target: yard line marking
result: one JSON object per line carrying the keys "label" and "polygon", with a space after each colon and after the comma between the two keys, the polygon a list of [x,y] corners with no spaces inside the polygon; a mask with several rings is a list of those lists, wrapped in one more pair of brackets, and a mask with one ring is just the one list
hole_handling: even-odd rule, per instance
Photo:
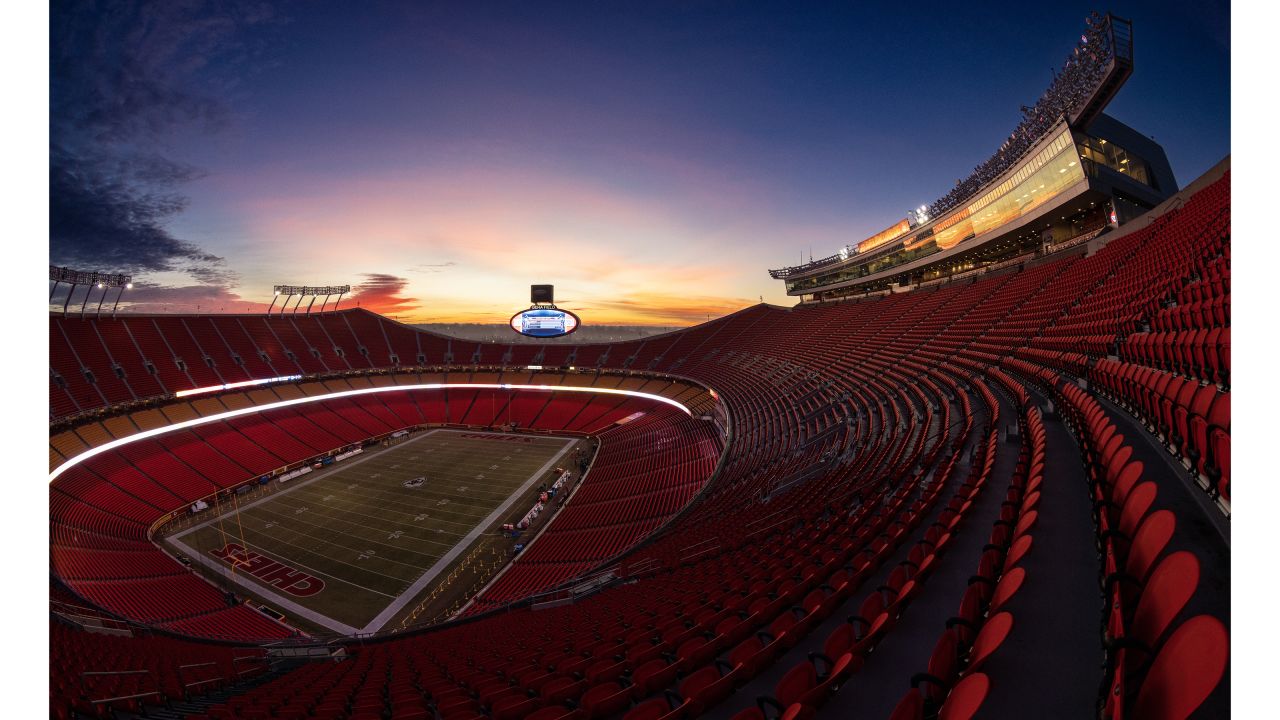
{"label": "yard line marking", "polygon": [[[362,572],[372,573],[393,581],[404,582],[403,578],[364,568],[360,568],[331,556],[323,556],[328,560],[354,568]],[[316,551],[282,539],[277,534],[267,538],[275,542],[299,549],[307,554],[321,555]],[[272,553],[278,555],[282,564],[290,564],[310,570],[315,573],[322,574],[338,579],[342,578],[308,567],[300,562],[292,559],[285,560],[283,555]],[[353,549],[336,542],[321,540],[321,544],[329,545],[346,550]],[[386,594],[370,588],[366,588],[348,580],[343,580],[349,584],[379,594]],[[247,529],[246,534],[256,538],[263,537],[262,534]],[[297,531],[290,531],[311,539],[315,536]],[[414,567],[406,563],[402,563],[385,557],[388,562]],[[257,543],[255,550],[261,550],[261,543]],[[352,536],[344,535],[342,537],[351,537],[358,540],[363,539]],[[390,595],[386,597],[395,597]]]}
{"label": "yard line marking", "polygon": [[[314,514],[327,518],[331,517],[339,519],[345,515],[349,515],[402,525],[409,525],[406,521],[395,520],[388,518],[384,515],[375,516],[349,509],[337,503],[331,503],[331,507],[324,510],[332,509],[339,511],[342,515],[334,515],[318,511]],[[471,527],[481,516],[468,513],[464,513],[460,515],[464,521],[441,518],[440,522]],[[395,507],[385,506],[378,507],[380,511],[394,513],[405,516],[412,516],[420,507],[421,503],[404,504],[413,508],[412,510],[402,510]]]}
{"label": "yard line marking", "polygon": [[[472,488],[472,495],[460,495],[444,487],[447,481],[461,482],[467,478],[439,478],[434,485],[429,481],[418,488],[404,488],[401,483],[397,483],[395,488],[387,488],[381,489],[365,488],[357,492],[349,492],[340,491],[335,495],[334,502],[359,502],[363,500],[366,505],[370,501],[404,505],[413,505],[438,497],[449,497],[456,501],[485,502],[491,503],[504,499],[517,484],[512,482],[506,487],[501,486],[502,481],[489,477],[490,483],[479,484]],[[304,501],[319,503],[324,502],[318,493],[324,489],[310,489],[289,497]]]}
{"label": "yard line marking", "polygon": [[[259,596],[290,613],[307,619],[319,625],[346,635],[353,635],[358,632],[357,628],[333,619],[285,597],[241,573],[230,574],[225,565],[220,566],[214,559],[205,557],[182,542],[175,535],[167,539],[174,546],[181,549],[184,555],[212,569],[222,577],[227,578],[249,589]],[[216,587],[212,580],[207,580],[212,585]]]}
{"label": "yard line marking", "polygon": [[459,556],[475,542],[485,530],[505,514],[516,501],[521,498],[576,444],[574,439],[568,439],[559,451],[549,459],[500,505],[493,510],[487,518],[479,523],[450,550],[416,580],[360,631],[366,633],[374,632],[387,623],[405,607]]}
{"label": "yard line marking", "polygon": [[[269,494],[249,504],[240,506],[241,512],[279,497],[283,494],[308,486],[341,470],[345,470],[365,462],[378,456],[377,454],[368,454],[352,460],[332,464],[327,469],[312,473],[315,477],[300,481],[285,490]],[[212,517],[208,520],[169,537],[180,538],[217,521],[220,517]],[[442,429],[434,429],[403,442],[399,447],[403,447],[442,431]],[[354,489],[358,485],[352,484],[347,489]]]}
{"label": "yard line marking", "polygon": [[[328,531],[328,537],[336,536],[363,539],[361,536],[335,529],[330,526],[305,522],[300,520],[298,524],[308,527]],[[318,536],[307,533],[298,533],[310,538],[315,538],[324,543],[341,547],[346,547],[338,543],[324,540],[322,536]],[[348,524],[381,533],[382,529],[358,523],[350,522]],[[417,551],[400,548],[416,554],[431,558],[436,557],[435,553]],[[438,541],[423,539],[426,543],[443,544]],[[260,508],[256,512],[265,513],[271,513],[271,511]],[[398,563],[413,567],[418,567],[409,563]],[[330,520],[339,520],[339,518],[326,518]],[[377,542],[369,539],[369,542]],[[393,560],[390,562],[398,562]]]}
{"label": "yard line marking", "polygon": [[[351,493],[359,497],[370,497],[374,496],[398,500],[404,500],[421,497],[425,494],[449,495],[455,499],[466,499],[459,496],[452,496],[439,485],[432,485],[430,480],[423,487],[427,492],[418,489],[408,492],[398,484],[394,487],[367,487],[362,489],[360,493]],[[489,493],[498,496],[492,500],[499,500],[507,496],[507,490],[492,485],[486,487],[478,487],[477,491]],[[486,478],[492,481],[503,482],[506,478]],[[306,493],[300,493],[300,497]]]}
{"label": "yard line marking", "polygon": [[[313,546],[337,548],[369,561],[384,560],[388,566],[410,568],[417,573],[417,580],[408,583],[409,571],[400,577],[375,570],[364,564],[354,566],[354,561],[325,556],[337,566],[347,566],[356,572],[387,579],[399,592],[398,596],[366,587],[346,578],[322,571],[300,562],[289,560],[289,564],[333,580],[340,584],[392,599],[392,603],[378,614],[396,613],[422,592],[422,588],[450,562],[470,547],[503,509],[508,508],[533,485],[529,481],[538,479],[580,439],[563,436],[530,436],[532,447],[549,451],[556,443],[561,445],[541,468],[523,482],[523,488],[507,490],[519,476],[510,470],[503,472],[482,487],[463,486],[472,497],[467,498],[433,487],[432,492],[454,498],[441,498],[451,505],[449,514],[454,519],[434,518],[421,510],[421,502],[405,502],[415,497],[416,491],[401,491],[375,483],[361,487],[360,483],[351,483],[343,490],[327,493],[318,483],[372,459],[369,470],[382,470],[399,455],[384,451],[330,466],[306,479],[295,481],[285,488],[240,507],[256,523],[245,530],[255,548],[260,550],[258,540],[266,539],[309,556],[320,556]],[[353,635],[360,630],[293,602],[246,578],[243,585],[259,596],[319,625]],[[443,545],[451,548],[444,557],[396,544],[392,546],[350,531],[333,533],[333,521],[342,521],[347,528],[386,533],[405,527],[415,531],[414,536],[402,531],[401,541],[412,538],[420,549]],[[393,449],[400,449],[427,436],[434,436],[444,446],[414,449],[419,452],[440,450],[447,453],[467,452],[465,438],[458,438],[456,444],[448,434],[483,434],[505,439],[512,435],[437,428],[424,432]],[[421,572],[422,563],[404,563],[387,556],[353,549],[349,543],[390,547],[399,552],[430,558],[451,557]],[[191,557],[199,557],[201,564],[218,570],[217,565],[193,551],[180,538],[213,525],[220,518],[212,517],[169,538],[173,547],[183,547]],[[384,515],[376,517],[349,509],[361,498],[381,499]],[[469,509],[478,510],[491,504],[486,496],[506,497],[506,501],[497,506],[481,523]],[[484,467],[483,462],[461,462],[451,457],[447,464],[453,469],[452,478],[443,478],[445,483],[459,477],[457,470]],[[471,530],[464,539],[457,530],[448,531],[440,526],[456,527],[466,524]],[[255,524],[264,522],[284,537],[262,532]],[[377,519],[383,527],[375,528],[353,519]],[[413,519],[414,525],[408,524],[407,520],[388,520],[387,515]],[[443,538],[435,541],[417,534],[423,532]],[[294,503],[267,504],[286,497]],[[282,522],[277,513],[288,514],[289,522]],[[345,518],[334,517],[331,513],[344,514]],[[263,553],[269,556],[282,557],[275,553]],[[390,621],[384,617],[380,624]]]}

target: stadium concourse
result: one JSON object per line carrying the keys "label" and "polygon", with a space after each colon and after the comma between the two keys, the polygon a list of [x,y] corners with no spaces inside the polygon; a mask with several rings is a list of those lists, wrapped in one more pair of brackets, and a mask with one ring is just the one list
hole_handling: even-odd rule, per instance
{"label": "stadium concourse", "polygon": [[[686,330],[625,343],[551,347],[481,344],[419,332],[361,309],[297,316],[51,317],[52,705],[56,717],[317,718],[716,718],[1225,717],[1228,713],[1230,442],[1230,171],[1226,162],[1143,218],[1086,244],[977,278],[853,302],[753,307]],[[188,571],[150,542],[157,525],[192,502],[376,436],[418,426],[488,427],[516,421],[522,431],[596,436],[600,453],[570,502],[536,541],[449,623],[358,640],[298,636]],[[187,401],[173,396],[188,388],[294,375],[304,378]],[[155,428],[234,410],[246,412],[95,453],[93,448]],[[402,389],[432,382],[561,386],[558,391]],[[691,414],[645,396],[597,394],[601,388],[646,392],[691,408]]]}

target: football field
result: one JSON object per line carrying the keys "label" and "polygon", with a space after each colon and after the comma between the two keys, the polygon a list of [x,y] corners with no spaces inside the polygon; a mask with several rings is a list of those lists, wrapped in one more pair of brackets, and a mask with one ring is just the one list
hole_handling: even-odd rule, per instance
{"label": "football field", "polygon": [[556,466],[569,468],[567,454],[577,441],[573,438],[437,429],[415,435],[397,445],[367,452],[279,485],[274,492],[199,523],[164,540],[172,549],[189,557],[241,592],[248,591],[285,613],[343,633],[375,632],[411,604],[493,524],[517,520],[532,506],[540,483],[550,484]]}

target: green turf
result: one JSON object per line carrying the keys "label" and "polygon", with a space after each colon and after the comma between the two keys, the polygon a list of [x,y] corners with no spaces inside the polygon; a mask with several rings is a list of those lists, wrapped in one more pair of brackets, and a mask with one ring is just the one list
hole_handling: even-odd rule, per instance
{"label": "green turf", "polygon": [[[169,538],[186,546],[177,550],[206,558],[205,564],[220,566],[225,577],[228,567],[210,553],[226,543],[244,544],[252,551],[324,580],[324,590],[304,599],[273,589],[277,594],[326,617],[355,628],[363,628],[499,506],[572,441],[562,438],[436,430],[417,435],[405,442],[338,463],[333,469],[292,480],[264,499],[242,507],[238,514],[226,513],[220,521],[209,521]],[[421,475],[427,479],[421,487],[407,489],[402,483]],[[528,502],[516,502],[505,515],[527,511]]]}

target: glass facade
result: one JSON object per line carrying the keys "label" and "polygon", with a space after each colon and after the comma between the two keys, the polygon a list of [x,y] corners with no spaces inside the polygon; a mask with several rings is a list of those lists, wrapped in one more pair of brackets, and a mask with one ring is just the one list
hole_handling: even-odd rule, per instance
{"label": "glass facade", "polygon": [[905,241],[903,248],[862,264],[847,265],[837,270],[811,278],[798,279],[787,283],[788,292],[806,290],[867,276],[954,247],[964,241],[1015,221],[1055,198],[1065,190],[1085,180],[1085,172],[1070,130],[1065,128],[1054,139],[1033,156],[1027,159],[1017,171],[973,202],[940,219],[929,228]]}
{"label": "glass facade", "polygon": [[1105,166],[1117,172],[1123,173],[1133,179],[1150,187],[1156,188],[1153,176],[1144,160],[1107,140],[1081,135],[1078,153],[1085,163],[1090,176],[1096,176],[1096,166]]}
{"label": "glass facade", "polygon": [[1065,128],[1054,140],[1022,165],[1015,173],[965,208],[967,216],[942,232],[935,230],[937,244],[942,249],[948,249],[967,239],[994,229],[1017,219],[1056,196],[1060,191],[1084,179],[1083,170],[1075,154],[1071,133]]}
{"label": "glass facade", "polygon": [[995,199],[973,216],[974,235],[982,234],[1024,216],[1058,195],[1064,190],[1084,180],[1085,174],[1068,136],[1067,147],[1061,150],[1004,195]]}
{"label": "glass facade", "polygon": [[894,225],[861,242],[857,246],[858,252],[866,252],[886,244],[908,232],[911,228],[908,219],[904,219]]}

